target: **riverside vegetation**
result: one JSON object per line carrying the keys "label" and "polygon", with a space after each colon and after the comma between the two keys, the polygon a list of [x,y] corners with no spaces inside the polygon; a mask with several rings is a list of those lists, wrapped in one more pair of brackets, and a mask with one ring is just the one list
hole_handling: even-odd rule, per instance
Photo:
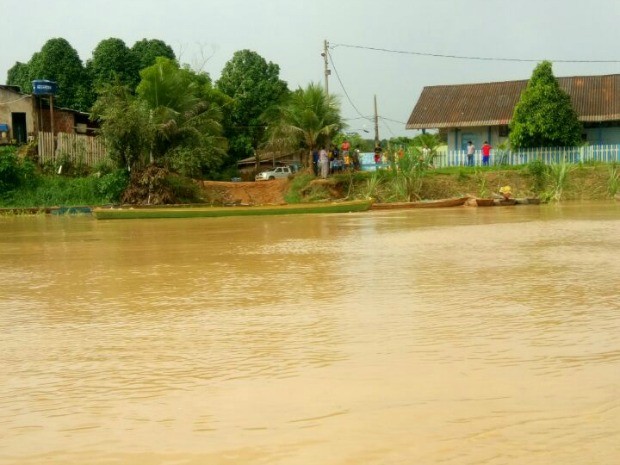
{"label": "riverside vegetation", "polygon": [[[600,163],[569,164],[565,162],[548,165],[539,160],[520,166],[462,167],[432,169],[432,158],[421,156],[419,151],[410,151],[388,169],[372,172],[347,172],[321,181],[308,172],[301,172],[290,181],[285,198],[287,203],[310,202],[340,198],[347,199],[373,198],[380,202],[389,202],[447,198],[468,195],[485,198],[498,191],[501,186],[510,185],[515,197],[538,197],[545,201],[580,200],[601,200],[613,198],[620,193],[620,168],[617,163],[606,164]],[[46,207],[65,205],[101,205],[125,202],[132,197],[150,198],[151,203],[196,203],[205,201],[205,192],[191,179],[151,166],[144,171],[132,173],[132,183],[128,171],[103,164],[90,169],[83,167],[68,167],[59,174],[57,165],[40,167],[27,157],[18,156],[15,148],[1,148],[0,153],[0,206],[17,208]]]}

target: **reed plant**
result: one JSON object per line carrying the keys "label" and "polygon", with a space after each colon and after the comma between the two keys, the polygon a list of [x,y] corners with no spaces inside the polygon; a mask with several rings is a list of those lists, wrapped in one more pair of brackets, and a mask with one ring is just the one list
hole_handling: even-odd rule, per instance
{"label": "reed plant", "polygon": [[412,147],[401,157],[396,160],[390,173],[390,184],[394,193],[398,198],[412,201],[420,199],[424,178],[432,166],[435,155],[434,151],[421,147]]}
{"label": "reed plant", "polygon": [[569,164],[565,157],[556,163],[549,165],[548,176],[548,188],[543,197],[547,200],[551,200],[558,201],[562,200],[565,191],[568,185],[570,174],[574,169],[574,165]]}
{"label": "reed plant", "polygon": [[613,163],[609,165],[608,170],[607,191],[610,197],[615,197],[620,190],[620,171],[617,163],[613,161]]}
{"label": "reed plant", "polygon": [[380,174],[378,171],[374,171],[367,179],[363,194],[364,198],[376,198],[378,189],[380,182]]}
{"label": "reed plant", "polygon": [[485,198],[489,196],[488,181],[485,172],[480,169],[476,168],[475,173],[475,179],[477,187],[477,193],[480,198]]}

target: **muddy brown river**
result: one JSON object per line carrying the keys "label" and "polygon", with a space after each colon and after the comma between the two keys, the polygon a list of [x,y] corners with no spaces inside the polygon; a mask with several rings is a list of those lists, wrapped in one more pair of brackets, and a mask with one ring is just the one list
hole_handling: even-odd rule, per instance
{"label": "muddy brown river", "polygon": [[525,465],[617,465],[620,461],[620,203],[567,203],[560,205],[444,209],[278,217],[98,221],[88,217],[0,217],[0,464],[4,464],[347,465],[360,464]]}

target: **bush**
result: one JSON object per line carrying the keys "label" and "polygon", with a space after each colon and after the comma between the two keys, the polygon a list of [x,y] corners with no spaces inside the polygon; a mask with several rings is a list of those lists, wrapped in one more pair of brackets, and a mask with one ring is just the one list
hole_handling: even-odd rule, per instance
{"label": "bush", "polygon": [[172,189],[176,203],[193,203],[202,201],[202,194],[199,185],[190,178],[172,174],[167,177],[167,181]]}
{"label": "bush", "polygon": [[35,182],[36,176],[36,167],[30,160],[20,160],[16,155],[14,151],[8,149],[0,150],[0,194],[10,191],[24,185]]}
{"label": "bush", "polygon": [[530,162],[527,166],[527,172],[530,176],[532,180],[532,189],[535,194],[539,194],[544,191],[547,183],[548,175],[550,170],[548,165],[545,164],[541,159],[537,159]]}
{"label": "bush", "polygon": [[105,201],[114,203],[119,201],[129,182],[129,175],[126,169],[117,169],[100,177],[96,184],[96,191]]}

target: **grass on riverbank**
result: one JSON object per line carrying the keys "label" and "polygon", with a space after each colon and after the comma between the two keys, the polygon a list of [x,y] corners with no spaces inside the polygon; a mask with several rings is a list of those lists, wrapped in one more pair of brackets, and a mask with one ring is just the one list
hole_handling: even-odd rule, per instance
{"label": "grass on riverbank", "polygon": [[[537,162],[526,165],[514,166],[471,167],[454,167],[428,170],[420,180],[418,198],[429,200],[463,196],[468,195],[483,198],[499,192],[500,187],[510,185],[514,197],[537,197],[546,201],[577,200],[600,200],[612,198],[620,189],[620,172],[616,164],[581,164],[575,165],[561,164],[549,166]],[[322,196],[327,198],[336,190],[343,197],[351,199],[372,197],[381,202],[408,201],[408,193],[395,183],[393,174],[386,170],[377,172],[363,172],[339,174],[332,176],[329,188],[324,186],[321,194],[316,193],[321,187],[312,187],[312,197]],[[307,201],[311,199],[303,194],[310,191],[308,186],[317,180],[309,174],[296,179],[292,184],[295,194],[290,196],[286,201]]]}

